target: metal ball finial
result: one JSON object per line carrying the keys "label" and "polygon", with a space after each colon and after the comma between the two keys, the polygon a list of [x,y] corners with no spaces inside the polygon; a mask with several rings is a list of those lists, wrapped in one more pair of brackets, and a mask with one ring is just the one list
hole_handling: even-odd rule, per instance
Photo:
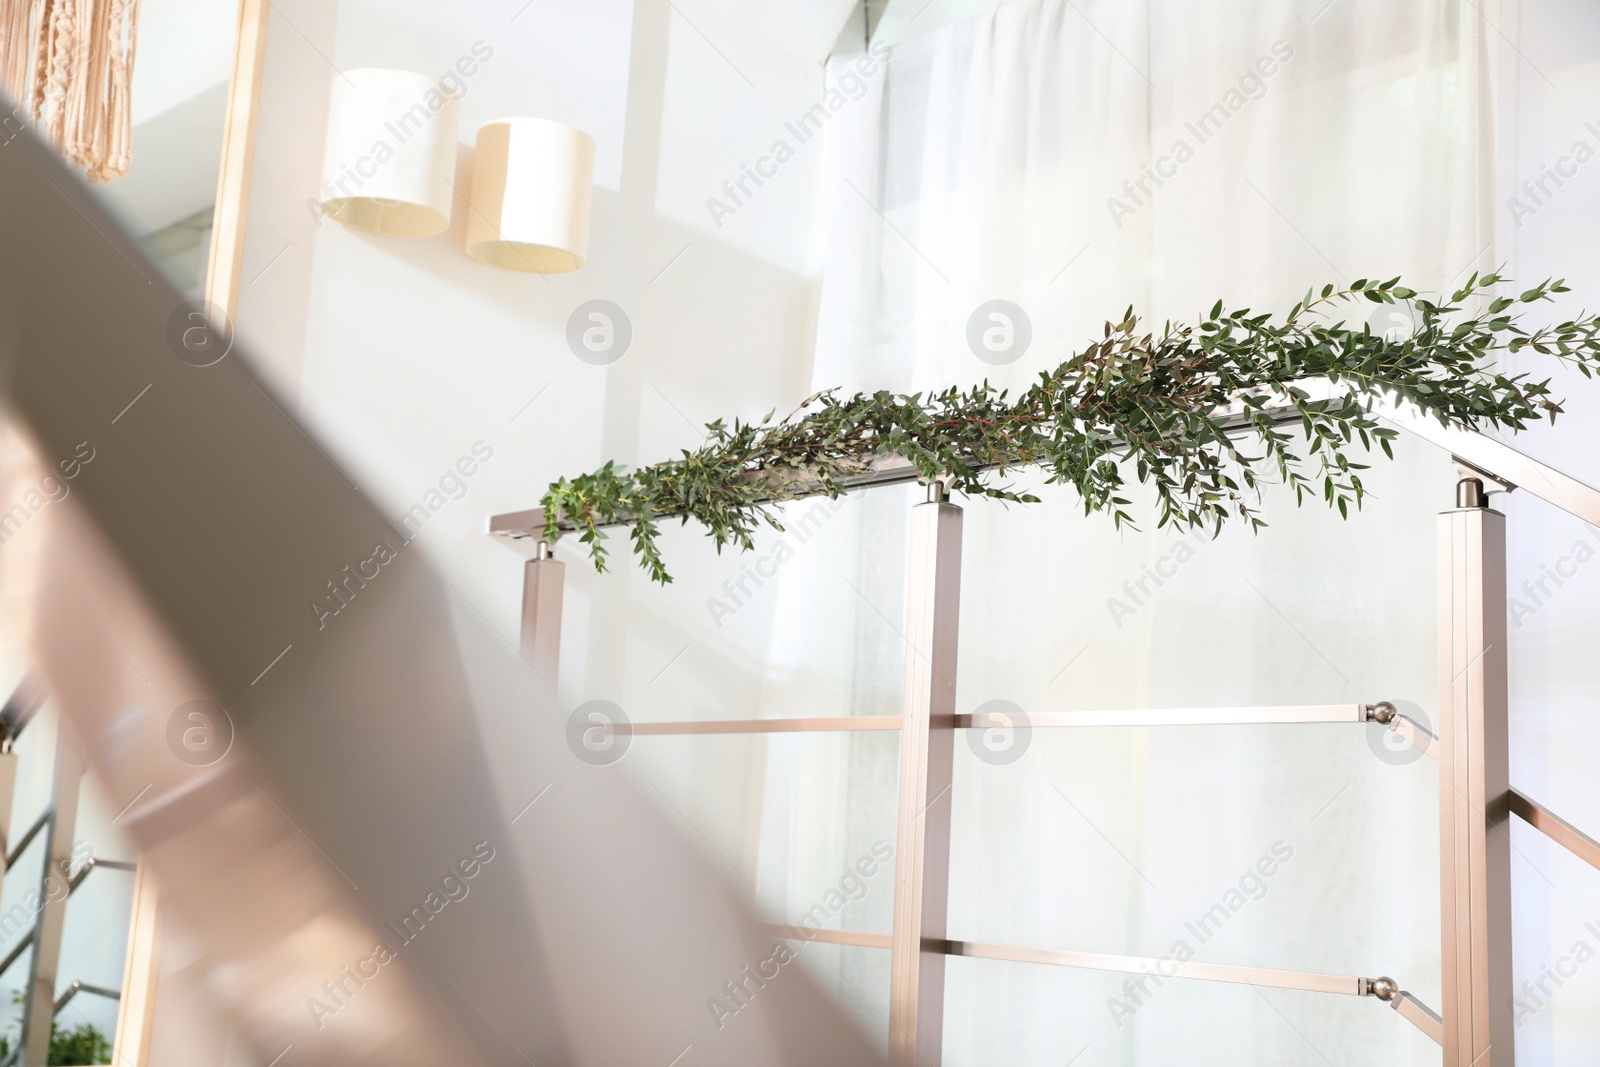
{"label": "metal ball finial", "polygon": [[1391,1001],[1399,993],[1399,987],[1394,979],[1387,977],[1381,977],[1370,981],[1371,994],[1384,1001]]}
{"label": "metal ball finial", "polygon": [[1372,706],[1370,713],[1370,720],[1386,725],[1393,722],[1398,713],[1397,709],[1394,704],[1388,701],[1382,701]]}

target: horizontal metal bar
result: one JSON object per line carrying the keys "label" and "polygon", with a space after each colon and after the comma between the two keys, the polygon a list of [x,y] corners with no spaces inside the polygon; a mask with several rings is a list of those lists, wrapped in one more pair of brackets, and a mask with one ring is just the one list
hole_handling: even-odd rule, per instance
{"label": "horizontal metal bar", "polygon": [[1162,978],[1179,978],[1290,989],[1351,996],[1371,995],[1371,979],[1235,966],[1063,950],[1038,949],[959,941],[946,941],[925,945],[926,949],[950,955],[1126,973],[1152,974]]}
{"label": "horizontal metal bar", "polygon": [[1442,1046],[1444,1042],[1443,1019],[1411,994],[1402,990],[1395,994],[1390,1001],[1390,1006],[1403,1018],[1415,1026],[1436,1043]]}
{"label": "horizontal metal bar", "polygon": [[790,940],[815,941],[857,947],[888,949],[892,947],[892,936],[888,934],[878,934],[778,924],[768,924],[767,929],[782,938]]}
{"label": "horizontal metal bar", "polygon": [[1593,867],[1600,869],[1600,844],[1576,828],[1525,795],[1514,789],[1510,791],[1510,807],[1512,812]]}
{"label": "horizontal metal bar", "polygon": [[[1443,1043],[1442,1019],[1410,993],[1390,985],[1393,995],[1385,994],[1371,979],[1222,965],[1177,962],[1172,960],[1054,950],[1032,949],[959,941],[926,942],[925,948],[951,955],[1137,974],[1153,974],[1161,978],[1180,978],[1354,996],[1388,995],[1388,1003],[1401,1016],[1439,1044]],[[772,924],[766,929],[786,939],[885,949],[891,948],[891,935]]]}
{"label": "horizontal metal bar", "polygon": [[[951,955],[1137,974],[1153,974],[1161,978],[1178,978],[1290,989],[1350,996],[1374,996],[1374,983],[1372,979],[1210,964],[1184,963],[1140,957],[1023,948],[957,941],[926,943],[925,948]],[[893,938],[889,935],[771,924],[767,929],[788,940],[816,941],[859,947],[889,949]],[[1389,1004],[1398,1014],[1439,1044],[1443,1043],[1442,1019],[1410,993],[1398,989],[1389,998]]]}
{"label": "horizontal metal bar", "polygon": [[5,865],[7,871],[11,868],[21,855],[48,823],[52,814],[51,809],[46,809],[38,818],[17,844],[15,848],[5,857]]}
{"label": "horizontal metal bar", "polygon": [[[1342,704],[1329,705],[1111,710],[1028,713],[1026,725],[1030,727],[1097,727],[1341,723],[1366,722],[1369,705]],[[1006,717],[986,714],[956,715],[956,728],[1013,728],[1019,724]]]}
{"label": "horizontal metal bar", "polygon": [[80,981],[74,980],[63,995],[54,1002],[53,1010],[57,1015],[67,1003],[80,992],[90,993],[111,999],[121,1001],[120,991]]}
{"label": "horizontal metal bar", "polygon": [[835,716],[828,717],[616,723],[595,728],[602,732],[637,736],[652,735],[758,734],[765,733],[877,731],[899,730],[901,724],[901,716]]}
{"label": "horizontal metal bar", "polygon": [[[1348,723],[1367,722],[1372,704],[1323,705],[1042,712],[1029,714],[1025,725],[1031,728]],[[799,732],[880,731],[899,730],[901,717],[882,715],[619,723],[598,727],[602,732],[641,735],[741,734]],[[1006,716],[974,713],[953,715],[953,727],[960,729],[1014,728],[1020,724]]]}

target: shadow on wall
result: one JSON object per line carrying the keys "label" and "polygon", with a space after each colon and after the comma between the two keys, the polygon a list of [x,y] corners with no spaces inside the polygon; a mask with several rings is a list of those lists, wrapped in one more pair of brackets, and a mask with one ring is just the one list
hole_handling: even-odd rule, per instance
{"label": "shadow on wall", "polygon": [[[470,143],[459,146],[450,230],[435,237],[395,238],[347,229],[349,236],[478,300],[492,300],[540,330],[538,336],[565,335],[577,307],[602,298],[618,305],[629,319],[633,343],[645,354],[652,342],[695,353],[694,377],[749,374],[751,370],[751,340],[780,337],[790,359],[785,370],[791,392],[804,389],[814,337],[819,283],[717,241],[715,237],[629,205],[628,196],[595,186],[589,262],[571,276],[504,271],[473,260],[464,251],[474,150]],[[765,369],[781,353],[765,351],[756,362]],[[629,232],[628,226],[647,218],[648,233]],[[650,330],[651,324],[669,324],[670,336]],[[340,225],[329,219],[318,219],[320,230]]]}
{"label": "shadow on wall", "polygon": [[[459,315],[463,332],[474,309],[490,301],[530,327],[525,341],[516,331],[489,343],[502,349],[526,343],[530,355],[569,356],[561,340],[577,307],[599,298],[619,306],[630,321],[635,356],[605,376],[606,455],[629,461],[634,434],[623,425],[637,416],[640,363],[664,381],[717,383],[718,411],[765,408],[804,395],[814,341],[819,282],[728,246],[712,232],[672,222],[658,213],[661,143],[667,118],[672,15],[668,5],[633,3],[630,29],[612,25],[598,46],[615,54],[584,69],[626,71],[624,107],[605,101],[579,122],[553,90],[585,90],[585,85],[548,85],[536,74],[506,82],[518,46],[504,31],[483,35],[498,54],[470,84],[462,138],[467,141],[486,112],[553,115],[589,126],[600,142],[621,146],[620,178],[604,174],[594,190],[589,265],[570,277],[525,276],[476,263],[464,251],[473,146],[459,146],[451,229],[432,238],[377,238],[351,230],[334,235],[312,209],[322,182],[323,145],[330,89],[329,55],[348,66],[385,65],[428,71],[442,68],[436,28],[386,13],[383,33],[363,42],[360,8],[283,0],[270,24],[239,319],[240,331],[278,388],[291,397],[301,396],[303,367],[325,334],[326,306],[318,306],[329,282],[317,272],[337,269],[347,235],[383,257],[445,283],[393,289],[364,312],[403,321],[425,308],[431,324]],[[694,424],[710,414],[695,412],[685,420]]]}

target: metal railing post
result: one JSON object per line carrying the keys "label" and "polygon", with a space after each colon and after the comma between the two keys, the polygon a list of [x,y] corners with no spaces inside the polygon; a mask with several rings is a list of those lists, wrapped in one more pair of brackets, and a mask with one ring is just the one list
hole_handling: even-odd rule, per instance
{"label": "metal railing post", "polygon": [[16,741],[43,702],[45,690],[31,673],[24,677],[0,710],[0,890],[15,853],[19,854],[35,831],[31,829],[15,847],[10,839],[9,830],[14,806],[18,761],[14,749]]}
{"label": "metal railing post", "polygon": [[948,503],[940,482],[930,485],[929,501],[912,508],[905,639],[907,643],[902,722],[894,910],[891,942],[890,1059],[902,1067],[937,1067],[941,1063],[950,830],[962,522],[962,510]]}
{"label": "metal railing post", "polygon": [[1439,521],[1440,845],[1444,1046],[1443,1067],[1510,1067],[1514,1062],[1511,950],[1508,721],[1505,516],[1486,507],[1482,481],[1464,477],[1458,487],[1457,508],[1441,513]]}
{"label": "metal railing post", "polygon": [[7,867],[5,860],[11,853],[9,830],[12,814],[18,765],[18,758],[12,750],[12,736],[7,731],[0,746],[0,889],[3,889],[4,877]]}
{"label": "metal railing post", "polygon": [[548,543],[540,540],[536,556],[525,563],[521,619],[520,652],[551,688],[555,686],[558,676],[565,565],[552,557]]}
{"label": "metal railing post", "polygon": [[67,902],[71,889],[71,865],[83,763],[75,744],[64,726],[58,729],[52,813],[46,840],[46,854],[41,874],[39,911],[35,923],[22,1040],[22,1061],[25,1067],[47,1067],[54,1016],[55,993]]}

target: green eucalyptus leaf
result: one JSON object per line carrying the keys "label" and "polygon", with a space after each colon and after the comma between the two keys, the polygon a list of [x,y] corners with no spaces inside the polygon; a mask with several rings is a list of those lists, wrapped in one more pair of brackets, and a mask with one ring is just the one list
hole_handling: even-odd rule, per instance
{"label": "green eucalyptus leaf", "polygon": [[[551,482],[541,500],[550,540],[574,531],[598,571],[606,569],[605,526],[628,525],[634,554],[656,582],[671,582],[656,540],[662,519],[695,520],[717,545],[750,550],[762,525],[782,532],[782,502],[845,492],[842,480],[865,472],[877,457],[902,456],[926,479],[944,478],[955,491],[1005,502],[1034,503],[1038,498],[996,483],[1013,467],[1038,466],[1047,483],[1071,485],[1088,513],[1107,512],[1117,527],[1135,526],[1126,485],[1135,480],[1154,493],[1158,525],[1212,529],[1235,517],[1257,531],[1267,525],[1257,512],[1263,486],[1274,481],[1291,489],[1298,503],[1314,492],[1344,517],[1367,493],[1343,448],[1358,443],[1369,455],[1373,441],[1391,459],[1396,431],[1378,424],[1368,410],[1376,400],[1405,399],[1445,425],[1518,429],[1561,412],[1547,381],[1493,372],[1495,354],[1530,350],[1571,364],[1587,379],[1600,369],[1600,318],[1584,315],[1549,328],[1524,325],[1509,308],[1568,291],[1560,280],[1544,282],[1514,299],[1491,294],[1503,278],[1476,274],[1443,304],[1392,280],[1310,289],[1283,319],[1217,303],[1199,324],[1165,322],[1159,332],[1146,327],[1131,308],[1090,344],[1013,397],[989,384],[904,395],[884,390],[844,397],[834,388],[815,393],[784,419],[709,423],[706,443],[674,459],[628,472],[610,460],[594,472]],[[1390,341],[1363,323],[1337,322],[1337,309],[1350,303],[1410,301],[1420,320],[1411,337]],[[1268,411],[1268,403],[1287,406],[1299,433]],[[1316,397],[1308,386],[1319,378],[1332,394]]]}

